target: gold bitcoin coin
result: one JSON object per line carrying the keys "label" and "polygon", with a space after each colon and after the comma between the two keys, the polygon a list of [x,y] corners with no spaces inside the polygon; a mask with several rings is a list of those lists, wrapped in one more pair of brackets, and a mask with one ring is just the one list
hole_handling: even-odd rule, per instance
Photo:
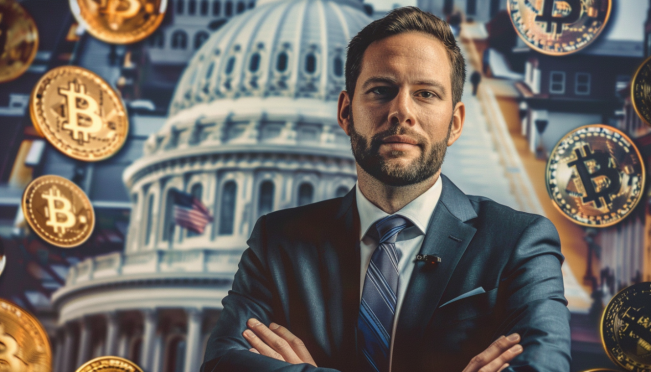
{"label": "gold bitcoin coin", "polygon": [[613,362],[628,371],[641,372],[651,372],[651,282],[644,282],[629,286],[618,293],[611,299],[603,314],[601,322],[601,329],[602,343],[606,352]]}
{"label": "gold bitcoin coin", "polygon": [[23,7],[14,0],[0,0],[0,83],[10,81],[15,79],[22,75],[29,67],[34,59],[38,49],[38,31],[35,23],[32,17],[27,13]]}
{"label": "gold bitcoin coin", "polygon": [[641,64],[637,70],[631,82],[631,99],[634,109],[638,115],[647,125],[651,125],[651,56]]}
{"label": "gold bitcoin coin", "polygon": [[126,359],[114,356],[102,356],[89,361],[77,369],[76,372],[93,372],[97,371],[106,372],[121,372],[125,371],[132,372],[143,372],[139,366],[132,362]]}
{"label": "gold bitcoin coin", "polygon": [[635,207],[642,197],[645,180],[645,170],[642,157],[636,146],[623,132],[606,125],[596,124],[577,128],[564,136],[557,144],[550,154],[546,169],[546,184],[549,195],[553,203],[563,215],[579,225],[594,227],[604,227],[616,224],[628,215]]}
{"label": "gold bitcoin coin", "polygon": [[50,372],[52,356],[47,334],[40,322],[27,312],[16,305],[4,299],[0,299],[0,370],[14,372]]}
{"label": "gold bitcoin coin", "polygon": [[47,242],[53,245],[64,248],[73,248],[85,242],[90,236],[93,230],[95,222],[95,215],[90,201],[83,191],[72,182],[62,177],[51,175],[46,175],[33,180],[25,189],[22,200],[23,213],[27,222],[36,233]]}
{"label": "gold bitcoin coin", "polygon": [[134,43],[143,39],[152,34],[159,26],[164,18],[168,0],[70,0],[76,2],[75,6],[71,6],[71,10],[78,18],[82,19],[89,32],[95,37],[108,43],[123,44]]}
{"label": "gold bitcoin coin", "polygon": [[612,6],[612,0],[507,0],[507,9],[516,32],[525,43],[538,52],[554,56],[571,54],[583,49],[595,40],[604,28],[609,18]]}
{"label": "gold bitcoin coin", "polygon": [[129,128],[127,113],[119,96],[105,81],[91,71],[75,66],[61,66],[49,71],[41,78],[32,91],[30,101],[30,114],[35,127],[54,147],[73,158],[84,161],[98,161],[110,157],[120,149],[126,140]]}

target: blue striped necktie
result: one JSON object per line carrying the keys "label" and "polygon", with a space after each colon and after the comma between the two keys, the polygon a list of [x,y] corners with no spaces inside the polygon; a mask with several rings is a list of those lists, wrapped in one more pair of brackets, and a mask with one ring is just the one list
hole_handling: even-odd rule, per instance
{"label": "blue striped necktie", "polygon": [[395,245],[396,238],[399,232],[411,225],[410,221],[400,215],[391,215],[377,221],[374,225],[375,229],[370,229],[370,234],[375,235],[378,245],[373,254],[367,270],[363,288],[357,327],[358,327],[358,338],[362,371],[379,372],[389,372],[390,345],[398,292],[399,274],[398,265],[399,259]]}

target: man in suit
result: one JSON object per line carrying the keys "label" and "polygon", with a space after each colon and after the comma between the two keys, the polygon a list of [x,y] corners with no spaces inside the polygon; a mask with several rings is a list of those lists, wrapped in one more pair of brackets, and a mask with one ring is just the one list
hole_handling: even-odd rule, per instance
{"label": "man in suit", "polygon": [[350,137],[359,177],[356,186],[343,197],[267,214],[256,222],[229,294],[223,301],[224,308],[208,342],[202,371],[466,371],[569,371],[570,353],[569,313],[562,283],[560,242],[555,228],[546,218],[513,210],[484,197],[467,196],[440,172],[445,150],[460,137],[466,112],[461,98],[465,74],[464,60],[447,24],[428,13],[410,7],[400,8],[367,26],[349,44],[346,66],[346,90],[341,93],[338,105],[338,123]]}

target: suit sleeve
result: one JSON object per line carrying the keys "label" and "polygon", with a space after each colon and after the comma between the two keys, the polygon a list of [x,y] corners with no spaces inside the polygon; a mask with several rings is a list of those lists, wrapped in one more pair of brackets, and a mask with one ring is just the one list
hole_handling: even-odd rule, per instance
{"label": "suit sleeve", "polygon": [[516,332],[520,335],[523,352],[511,361],[509,367],[504,370],[510,372],[569,372],[571,359],[570,315],[565,297],[561,268],[564,258],[561,253],[559,236],[553,224],[547,218],[539,217],[531,222],[522,232],[515,248],[505,268],[500,285],[500,292],[506,296],[501,302],[505,307],[499,312],[504,315],[498,333],[507,335]]}
{"label": "suit sleeve", "polygon": [[242,335],[243,331],[247,328],[246,323],[248,319],[255,318],[267,325],[274,319],[272,305],[274,298],[273,284],[265,258],[267,253],[265,227],[266,215],[257,220],[247,244],[249,248],[244,251],[234,278],[232,288],[222,301],[223,309],[217,322],[208,340],[201,372],[236,371],[240,372],[253,371],[302,372],[338,372],[334,369],[316,368],[308,364],[302,364],[294,365],[265,356],[250,352],[251,346]]}

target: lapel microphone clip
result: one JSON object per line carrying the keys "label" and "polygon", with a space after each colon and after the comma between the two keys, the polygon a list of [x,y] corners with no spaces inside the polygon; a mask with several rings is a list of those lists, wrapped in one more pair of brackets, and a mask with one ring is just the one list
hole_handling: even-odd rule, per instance
{"label": "lapel microphone clip", "polygon": [[427,266],[433,266],[440,263],[442,261],[440,256],[432,255],[425,255],[417,254],[416,257],[416,261],[419,262],[425,262]]}

